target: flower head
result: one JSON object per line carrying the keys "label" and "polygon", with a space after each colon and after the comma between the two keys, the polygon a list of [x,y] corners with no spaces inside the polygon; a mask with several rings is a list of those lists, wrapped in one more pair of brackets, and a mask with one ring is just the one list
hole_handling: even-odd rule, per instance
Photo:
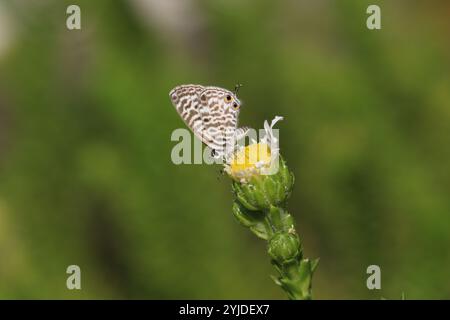
{"label": "flower head", "polygon": [[226,169],[230,176],[236,180],[241,181],[248,181],[252,176],[256,175],[260,175],[264,169],[269,167],[271,163],[271,151],[268,145],[264,143],[254,143],[245,147],[235,153],[231,159],[230,164],[227,165]]}
{"label": "flower head", "polygon": [[282,117],[276,116],[269,125],[267,121],[264,122],[265,135],[259,142],[253,141],[250,145],[241,148],[234,153],[229,161],[225,166],[226,171],[235,181],[246,182],[254,176],[261,175],[270,175],[275,174],[278,170],[278,157],[279,155],[278,140],[273,131],[274,124],[283,119]]}
{"label": "flower head", "polygon": [[267,121],[264,122],[265,134],[258,142],[254,141],[248,146],[242,148],[233,154],[225,169],[233,180],[233,190],[243,207],[250,211],[265,210],[270,210],[273,206],[277,206],[285,202],[291,192],[294,181],[294,177],[279,154],[278,141],[273,129],[274,125],[283,117],[276,117],[269,126]]}

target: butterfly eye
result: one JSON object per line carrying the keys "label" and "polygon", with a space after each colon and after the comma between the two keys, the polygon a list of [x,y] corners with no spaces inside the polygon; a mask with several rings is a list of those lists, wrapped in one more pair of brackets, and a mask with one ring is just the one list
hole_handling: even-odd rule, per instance
{"label": "butterfly eye", "polygon": [[225,101],[230,102],[232,99],[233,98],[229,95],[228,94],[225,98]]}
{"label": "butterfly eye", "polygon": [[239,107],[238,103],[234,102],[233,105],[233,107],[236,111]]}

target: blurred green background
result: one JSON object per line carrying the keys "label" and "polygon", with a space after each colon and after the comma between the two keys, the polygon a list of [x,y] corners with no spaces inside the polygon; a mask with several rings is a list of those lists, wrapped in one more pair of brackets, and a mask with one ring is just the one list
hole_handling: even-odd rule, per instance
{"label": "blurred green background", "polygon": [[[450,298],[450,5],[448,1],[419,1],[311,0],[307,1],[231,0],[159,0],[37,1],[1,0],[0,5],[0,298],[32,298],[285,299],[285,295],[268,276],[274,274],[263,243],[236,222],[231,214],[232,194],[228,178],[219,174],[220,166],[196,165],[174,165],[170,159],[172,130],[185,126],[168,99],[168,91],[178,84],[195,83],[233,88],[235,83],[244,83],[239,96],[244,102],[239,123],[260,129],[264,120],[281,114],[286,119],[279,124],[281,151],[296,176],[296,184],[289,206],[303,240],[306,257],[322,259],[314,278],[313,292],[316,299],[400,299],[403,291],[408,299]],[[366,267],[374,263],[382,267],[382,289],[370,291],[366,288]],[[372,32],[366,28],[368,4],[379,4],[382,12],[382,30]],[[82,269],[82,291],[66,289],[66,268],[73,263]],[[66,30],[67,5],[80,5],[82,30]]]}

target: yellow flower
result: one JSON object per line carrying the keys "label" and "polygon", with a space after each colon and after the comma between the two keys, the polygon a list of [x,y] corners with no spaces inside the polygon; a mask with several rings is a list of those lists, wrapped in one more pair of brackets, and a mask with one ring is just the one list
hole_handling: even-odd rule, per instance
{"label": "yellow flower", "polygon": [[284,117],[276,116],[269,125],[268,121],[264,121],[265,136],[257,142],[255,141],[251,144],[236,151],[225,165],[225,171],[236,181],[243,183],[248,182],[252,177],[262,175],[275,175],[278,171],[279,158],[278,137],[274,133],[274,125]]}
{"label": "yellow flower", "polygon": [[240,181],[247,180],[254,175],[261,174],[261,170],[267,169],[271,164],[272,156],[271,151],[269,147],[266,143],[255,143],[245,147],[238,151],[233,155],[229,164],[226,169],[230,176],[236,180]]}

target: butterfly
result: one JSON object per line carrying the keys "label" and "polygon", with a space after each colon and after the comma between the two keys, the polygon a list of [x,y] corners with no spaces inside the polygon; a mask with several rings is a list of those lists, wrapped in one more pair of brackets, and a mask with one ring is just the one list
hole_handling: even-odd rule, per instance
{"label": "butterfly", "polygon": [[241,106],[241,102],[237,97],[237,91],[241,85],[237,85],[234,92],[218,87],[187,84],[178,86],[170,91],[169,96],[174,106],[179,114],[186,124],[200,140],[212,149],[212,155],[217,158],[220,157],[228,158],[234,151],[237,141],[245,136],[250,131],[248,127],[237,128],[238,118]]}

